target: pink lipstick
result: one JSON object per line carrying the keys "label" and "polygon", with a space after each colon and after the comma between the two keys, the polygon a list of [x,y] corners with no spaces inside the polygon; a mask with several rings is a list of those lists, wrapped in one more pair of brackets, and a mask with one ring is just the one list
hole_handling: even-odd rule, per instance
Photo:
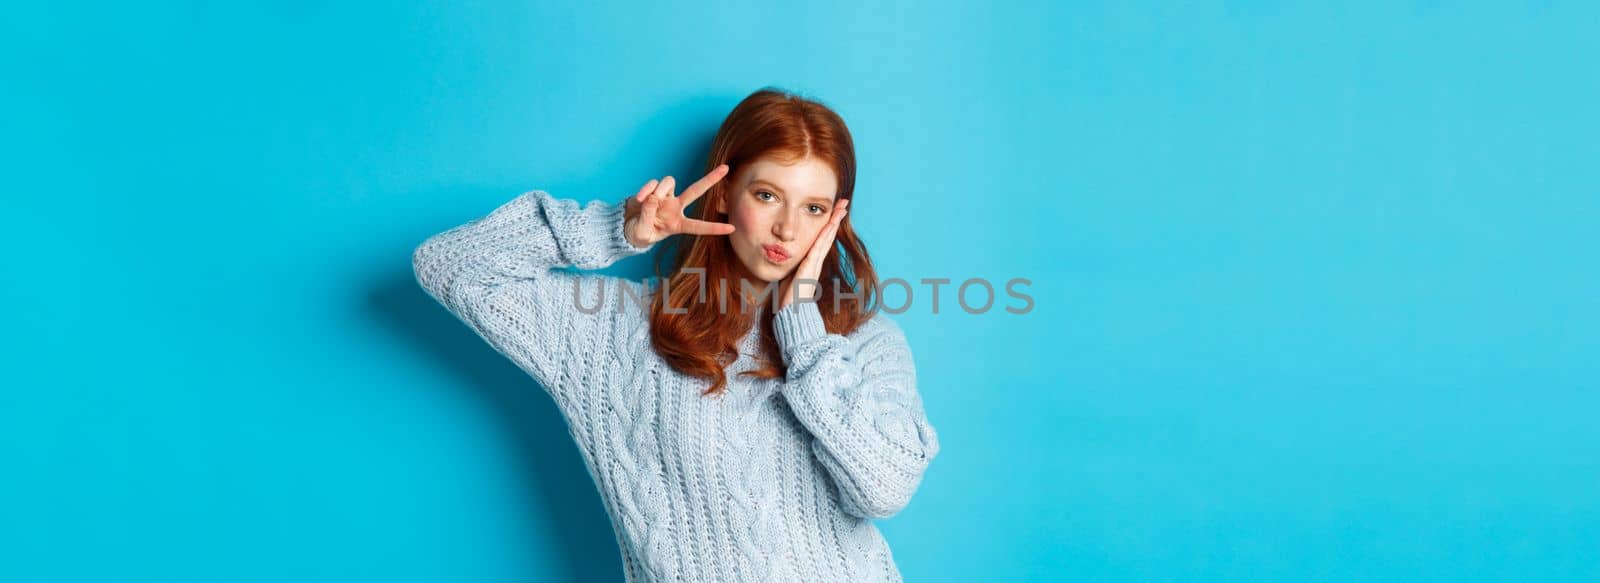
{"label": "pink lipstick", "polygon": [[785,261],[789,258],[789,254],[780,246],[776,245],[764,245],[763,248],[764,253],[768,260],[777,263],[781,263]]}

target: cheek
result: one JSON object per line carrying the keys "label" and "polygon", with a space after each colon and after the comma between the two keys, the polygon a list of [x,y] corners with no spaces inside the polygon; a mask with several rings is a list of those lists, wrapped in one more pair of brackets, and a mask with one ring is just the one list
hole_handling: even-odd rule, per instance
{"label": "cheek", "polygon": [[734,209],[730,216],[730,223],[734,225],[737,231],[747,235],[761,231],[765,226],[766,221],[763,215],[747,206]]}
{"label": "cheek", "polygon": [[826,225],[826,221],[813,221],[807,225],[807,226],[803,236],[803,240],[808,241],[815,241],[818,236],[822,233],[823,229]]}

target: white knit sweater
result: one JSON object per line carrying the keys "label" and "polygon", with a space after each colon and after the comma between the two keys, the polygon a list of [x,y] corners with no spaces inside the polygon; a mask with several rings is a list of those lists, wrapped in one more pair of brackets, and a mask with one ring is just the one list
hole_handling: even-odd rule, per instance
{"label": "white knit sweater", "polygon": [[880,311],[850,335],[828,334],[817,303],[794,303],[773,314],[774,328],[787,370],[786,379],[746,379],[736,373],[755,368],[760,326],[753,326],[742,340],[739,359],[729,367],[727,392],[721,396],[701,396],[709,381],[679,374],[652,350],[646,308],[630,298],[649,298],[659,280],[642,282],[557,268],[597,269],[651,249],[633,247],[623,236],[623,205],[592,201],[584,206],[535,190],[516,197],[483,217],[432,236],[415,248],[412,266],[426,291],[542,385],[559,407],[602,496],[617,535],[627,582],[727,581],[901,581],[888,545],[870,519],[892,516],[907,504],[940,446],[918,395],[912,354],[901,329]]}

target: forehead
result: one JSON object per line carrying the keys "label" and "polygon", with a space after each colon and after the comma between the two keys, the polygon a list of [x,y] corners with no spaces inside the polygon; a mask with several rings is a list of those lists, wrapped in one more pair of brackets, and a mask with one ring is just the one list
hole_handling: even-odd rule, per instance
{"label": "forehead", "polygon": [[838,185],[837,177],[829,165],[815,158],[808,157],[800,161],[784,163],[768,158],[763,158],[749,164],[744,172],[743,183],[745,187],[760,185],[771,186],[784,195],[793,198],[832,201],[836,197]]}

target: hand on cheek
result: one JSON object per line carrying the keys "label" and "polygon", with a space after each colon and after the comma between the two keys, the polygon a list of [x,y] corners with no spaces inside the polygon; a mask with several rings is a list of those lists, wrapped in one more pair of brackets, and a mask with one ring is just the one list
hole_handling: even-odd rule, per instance
{"label": "hand on cheek", "polygon": [[839,201],[834,208],[827,224],[820,232],[805,257],[793,273],[785,279],[780,292],[780,310],[798,301],[817,301],[820,295],[820,286],[827,282],[819,282],[824,261],[833,250],[839,225],[848,213],[849,199]]}

